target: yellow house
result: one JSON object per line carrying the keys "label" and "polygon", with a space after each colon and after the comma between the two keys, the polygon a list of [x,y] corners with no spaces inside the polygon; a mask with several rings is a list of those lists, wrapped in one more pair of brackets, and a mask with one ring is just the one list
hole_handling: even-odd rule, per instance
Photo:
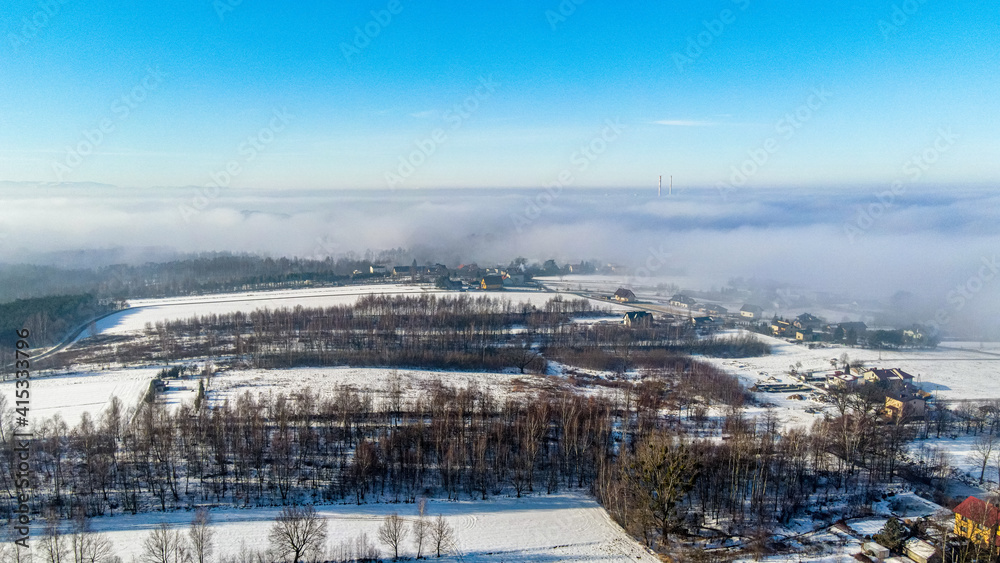
{"label": "yellow house", "polygon": [[926,413],[926,399],[921,396],[913,389],[903,389],[899,390],[890,390],[886,395],[884,413],[887,417],[895,419],[900,417],[909,418],[917,418],[924,417]]}
{"label": "yellow house", "polygon": [[984,547],[994,546],[998,545],[997,530],[1000,523],[1000,509],[978,498],[970,496],[954,509],[955,517],[954,534],[964,537]]}

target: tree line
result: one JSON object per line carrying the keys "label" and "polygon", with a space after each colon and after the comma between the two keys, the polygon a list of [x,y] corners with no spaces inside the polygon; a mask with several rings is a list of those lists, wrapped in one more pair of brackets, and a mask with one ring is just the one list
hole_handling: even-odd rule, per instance
{"label": "tree line", "polygon": [[602,369],[601,364],[623,371],[638,366],[657,364],[664,358],[689,353],[723,356],[749,356],[769,353],[769,347],[752,336],[700,337],[689,323],[668,321],[645,327],[627,327],[617,323],[591,325],[573,322],[574,317],[603,314],[586,300],[555,298],[540,306],[485,296],[367,295],[353,303],[323,308],[298,307],[204,315],[147,326],[147,339],[98,339],[95,346],[62,357],[62,362],[88,361],[125,363],[164,361],[201,357],[232,357],[254,368],[337,365],[388,366],[493,370],[515,367],[523,371],[544,371],[546,356]]}

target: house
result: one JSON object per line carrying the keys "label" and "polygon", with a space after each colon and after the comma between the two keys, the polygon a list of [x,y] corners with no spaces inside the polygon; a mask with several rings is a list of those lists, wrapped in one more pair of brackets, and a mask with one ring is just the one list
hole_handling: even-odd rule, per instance
{"label": "house", "polygon": [[797,329],[815,329],[821,327],[823,323],[823,320],[808,313],[803,313],[794,319],[793,324]]}
{"label": "house", "polygon": [[413,273],[413,268],[409,266],[395,266],[392,271],[392,275],[395,277],[402,277],[411,276]]}
{"label": "house", "polygon": [[833,389],[838,388],[851,389],[857,386],[859,378],[853,375],[839,371],[836,371],[835,373],[826,377],[826,385],[827,389]]}
{"label": "house", "polygon": [[381,264],[374,264],[370,266],[370,273],[373,274],[385,275],[388,274],[388,266]]}
{"label": "house", "polygon": [[801,329],[801,328],[795,331],[795,339],[799,341],[808,342],[813,342],[822,340],[823,333],[819,332],[815,332],[810,328]]}
{"label": "house", "polygon": [[626,313],[623,318],[622,323],[627,326],[649,326],[652,322],[653,318],[650,313],[643,311],[631,311]]}
{"label": "house", "polygon": [[887,392],[885,401],[884,412],[889,418],[896,419],[900,417],[911,418],[919,418],[924,416],[926,412],[926,399],[920,395],[918,391],[912,386],[904,386],[903,388]]}
{"label": "house", "polygon": [[485,290],[499,290],[503,289],[503,276],[495,274],[491,274],[483,277],[480,282],[480,289]]}
{"label": "house", "polygon": [[889,557],[891,553],[889,549],[875,542],[867,542],[862,545],[862,552],[867,555],[875,558],[876,560],[881,561]]}
{"label": "house", "polygon": [[906,556],[917,563],[933,563],[940,559],[937,550],[934,546],[927,542],[918,538],[910,538],[903,544],[903,551]]}
{"label": "house", "polygon": [[893,387],[912,384],[914,377],[898,368],[886,369],[881,369],[873,368],[862,373],[862,377],[869,383],[886,383]]}
{"label": "house", "polygon": [[752,319],[760,319],[763,313],[763,309],[755,305],[745,304],[740,310],[740,315],[745,318]]}
{"label": "house", "polygon": [[998,525],[1000,521],[1000,509],[978,498],[970,496],[954,509],[955,521],[953,533],[957,535],[968,539],[984,547],[1000,545],[997,535]]}
{"label": "house", "polygon": [[790,322],[778,319],[772,321],[771,327],[772,333],[776,336],[785,336],[791,333],[793,329]]}
{"label": "house", "polygon": [[670,298],[669,303],[671,306],[688,309],[693,307],[696,303],[694,299],[682,294],[677,294]]}
{"label": "house", "polygon": [[835,325],[832,324],[827,326],[827,330],[832,334],[834,340],[839,341],[846,341],[850,344],[856,343],[858,339],[866,337],[867,333],[867,325],[863,322],[843,322]]}
{"label": "house", "polygon": [[504,286],[513,286],[511,287],[521,286],[525,285],[525,275],[517,273],[513,274],[509,274],[506,272],[504,272],[503,277],[503,282]]}
{"label": "house", "polygon": [[623,302],[632,302],[636,301],[636,296],[631,290],[623,288],[619,288],[615,293],[613,297],[616,301]]}
{"label": "house", "polygon": [[708,315],[716,317],[722,317],[728,315],[728,309],[720,305],[714,305],[710,304],[706,306],[705,310]]}
{"label": "house", "polygon": [[867,331],[867,325],[863,322],[842,322],[837,325],[837,327],[842,329],[845,333],[851,330],[855,331],[856,334],[861,335],[865,334]]}

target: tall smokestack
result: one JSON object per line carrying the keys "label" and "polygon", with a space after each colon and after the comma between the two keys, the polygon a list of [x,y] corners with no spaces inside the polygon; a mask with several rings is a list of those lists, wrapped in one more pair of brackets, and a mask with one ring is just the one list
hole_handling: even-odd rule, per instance
{"label": "tall smokestack", "polygon": [[670,175],[669,181],[670,179],[668,190],[668,196],[671,195],[672,195],[672,175]]}
{"label": "tall smokestack", "polygon": [[658,197],[662,196],[661,195],[662,189],[662,175],[659,176],[658,193]]}

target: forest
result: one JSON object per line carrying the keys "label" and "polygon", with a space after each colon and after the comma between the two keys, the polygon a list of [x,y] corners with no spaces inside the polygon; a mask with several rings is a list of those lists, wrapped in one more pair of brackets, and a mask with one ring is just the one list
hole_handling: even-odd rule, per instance
{"label": "forest", "polygon": [[111,303],[103,302],[93,295],[65,295],[16,300],[12,302],[0,304],[0,348],[10,351],[16,338],[15,332],[30,325],[33,338],[32,343],[36,346],[44,346],[52,344],[66,336],[68,332],[98,315],[115,310]]}

